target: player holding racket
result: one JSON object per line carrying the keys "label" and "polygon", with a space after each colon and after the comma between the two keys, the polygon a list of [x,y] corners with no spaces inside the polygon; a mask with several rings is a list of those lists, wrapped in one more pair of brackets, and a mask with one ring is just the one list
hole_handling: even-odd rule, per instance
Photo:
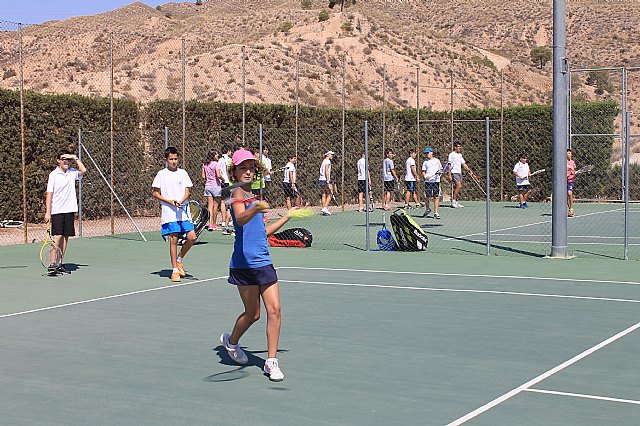
{"label": "player holding racket", "polygon": [[204,195],[207,200],[207,206],[209,213],[209,223],[207,227],[209,231],[214,231],[219,229],[216,223],[217,215],[219,206],[221,203],[221,193],[222,191],[218,167],[219,153],[215,149],[210,149],[207,154],[202,166],[202,177],[205,181],[205,186]]}
{"label": "player holding racket", "polygon": [[573,200],[573,194],[574,184],[576,173],[576,164],[572,157],[572,150],[567,148],[567,197],[568,213],[568,217],[574,217]]}
{"label": "player holding racket", "polygon": [[231,358],[238,364],[245,364],[249,361],[247,356],[239,345],[239,339],[260,316],[260,299],[262,298],[267,314],[267,331],[268,357],[264,366],[264,371],[272,381],[281,381],[285,377],[279,367],[277,353],[281,322],[280,304],[278,279],[269,254],[267,237],[276,232],[289,220],[289,214],[268,225],[264,225],[263,214],[269,210],[267,201],[255,201],[250,190],[251,183],[256,172],[257,162],[250,151],[239,149],[233,155],[230,175],[232,182],[247,184],[233,189],[230,209],[236,234],[230,265],[228,282],[237,286],[245,311],[237,318],[231,334],[225,333],[221,335],[220,340]]}
{"label": "player holding racket", "polygon": [[434,219],[440,219],[439,210],[438,212],[440,193],[440,180],[443,169],[442,165],[439,159],[435,158],[432,148],[427,147],[424,151],[427,156],[427,160],[424,161],[422,167],[422,172],[425,182],[425,186],[424,190],[425,194],[425,211],[422,217],[427,217],[431,210],[429,207],[429,203],[430,198],[433,198],[434,212]]}
{"label": "player holding racket", "polygon": [[520,203],[519,207],[522,209],[528,208],[527,202],[530,192],[530,183],[529,178],[531,175],[530,168],[526,154],[521,154],[519,162],[515,164],[513,171],[514,175],[515,175],[516,185],[518,189],[519,199]]}
{"label": "player holding racket", "polygon": [[477,181],[478,179],[467,164],[464,159],[461,152],[462,148],[462,143],[455,141],[453,150],[448,157],[448,161],[451,165],[449,172],[449,179],[455,186],[453,196],[451,202],[451,207],[456,208],[464,207],[458,201],[463,179],[462,168],[463,167],[471,174],[473,179]]}
{"label": "player holding racket", "polygon": [[[81,179],[87,170],[80,159],[75,155],[66,150],[59,152],[56,158],[57,166],[49,175],[46,191],[46,209],[44,219],[47,224],[51,223],[51,233],[54,243],[60,250],[62,257],[56,255],[56,251],[52,249],[50,253],[50,263],[48,269],[49,274],[63,273],[68,272],[63,268],[62,260],[66,251],[69,237],[75,236],[74,219],[75,214],[78,210],[75,182]],[[73,162],[77,164],[77,169],[70,166]]]}
{"label": "player holding racket", "polygon": [[319,185],[322,191],[321,202],[322,205],[321,214],[325,216],[332,215],[328,208],[328,207],[333,195],[333,190],[331,178],[331,161],[335,153],[330,150],[325,153],[319,171]]}
{"label": "player holding racket", "polygon": [[295,200],[295,204],[297,207],[301,207],[302,197],[298,190],[296,183],[297,176],[296,173],[296,167],[297,157],[293,154],[288,154],[288,162],[284,169],[284,176],[282,185],[286,200],[287,209],[291,209],[294,198]]}
{"label": "player holding racket", "polygon": [[384,186],[383,209],[388,211],[392,208],[388,205],[391,201],[392,195],[395,189],[396,183],[398,180],[398,176],[395,170],[393,159],[396,156],[393,150],[388,147],[385,151],[385,157],[383,161],[382,169]]}
{"label": "player holding racket", "polygon": [[[161,202],[162,212],[161,219],[162,223],[161,232],[163,236],[169,235],[170,241],[170,256],[172,268],[171,282],[180,282],[186,273],[183,263],[183,259],[197,238],[187,205],[183,208],[190,195],[190,189],[193,185],[186,171],[178,167],[179,156],[176,148],[171,146],[166,148],[164,154],[167,166],[158,172],[152,183],[152,196]],[[181,249],[179,254],[177,253],[178,237],[186,233],[186,240]]]}

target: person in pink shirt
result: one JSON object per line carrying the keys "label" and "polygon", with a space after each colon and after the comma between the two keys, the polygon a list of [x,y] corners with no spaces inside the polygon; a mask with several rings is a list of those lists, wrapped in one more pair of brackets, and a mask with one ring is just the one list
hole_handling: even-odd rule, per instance
{"label": "person in pink shirt", "polygon": [[207,199],[209,214],[210,212],[208,230],[213,231],[219,229],[216,222],[218,207],[221,201],[221,194],[222,190],[218,166],[219,153],[215,150],[211,149],[208,152],[202,166],[202,176],[205,181],[204,195]]}
{"label": "person in pink shirt", "polygon": [[572,157],[572,150],[567,148],[567,194],[568,214],[569,218],[574,216],[573,201],[573,192],[576,170],[576,164]]}

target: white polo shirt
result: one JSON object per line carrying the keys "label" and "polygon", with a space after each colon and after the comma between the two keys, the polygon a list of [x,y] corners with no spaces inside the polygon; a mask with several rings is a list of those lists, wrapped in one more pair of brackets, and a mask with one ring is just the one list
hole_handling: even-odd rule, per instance
{"label": "white polo shirt", "polygon": [[406,160],[405,167],[405,181],[416,181],[416,177],[413,173],[411,168],[416,166],[415,159],[411,157],[410,157]]}
{"label": "white polo shirt", "polygon": [[76,189],[75,182],[83,178],[78,169],[70,168],[65,172],[60,167],[56,167],[49,175],[46,192],[52,193],[51,214],[70,213],[74,213],[78,211],[78,205],[76,195]]}
{"label": "white polo shirt", "polygon": [[516,186],[525,185],[530,185],[529,177],[528,177],[530,170],[529,164],[527,163],[518,162],[514,167],[513,172],[525,177],[524,179],[520,179],[520,178],[516,176]]}

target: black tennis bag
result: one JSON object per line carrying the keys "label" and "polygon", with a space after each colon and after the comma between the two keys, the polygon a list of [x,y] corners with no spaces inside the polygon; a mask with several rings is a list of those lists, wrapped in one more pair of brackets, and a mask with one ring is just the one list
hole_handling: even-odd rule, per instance
{"label": "black tennis bag", "polygon": [[301,248],[310,247],[312,243],[312,235],[309,230],[302,228],[290,228],[278,233],[273,234],[268,237],[269,245],[275,247],[299,247]]}
{"label": "black tennis bag", "polygon": [[399,251],[422,251],[426,250],[428,243],[428,239],[427,235],[422,229],[404,209],[398,209],[393,212],[390,218],[391,225],[395,235]]}

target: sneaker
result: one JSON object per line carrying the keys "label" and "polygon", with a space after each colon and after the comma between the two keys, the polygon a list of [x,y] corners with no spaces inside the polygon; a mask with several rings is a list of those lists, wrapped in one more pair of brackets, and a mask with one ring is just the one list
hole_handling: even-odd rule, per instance
{"label": "sneaker", "polygon": [[431,213],[431,209],[429,208],[427,208],[423,214],[422,217],[425,218]]}
{"label": "sneaker", "polygon": [[52,264],[49,265],[47,269],[47,274],[50,276],[56,276],[58,273],[57,265],[56,265],[52,263]]}
{"label": "sneaker", "polygon": [[171,280],[173,282],[181,282],[181,277],[179,272],[177,271],[173,272],[172,271]]}
{"label": "sneaker", "polygon": [[520,204],[519,207],[521,209],[522,209],[526,208],[524,204]]}
{"label": "sneaker", "polygon": [[213,225],[208,229],[212,231],[217,231],[223,229],[217,225]]}
{"label": "sneaker", "polygon": [[357,211],[361,213],[365,211],[363,208],[359,208]]}
{"label": "sneaker", "polygon": [[409,204],[405,204],[403,208],[406,209],[410,209],[411,208]]}
{"label": "sneaker", "polygon": [[456,208],[463,208],[464,206],[458,202],[456,202]]}
{"label": "sneaker", "polygon": [[523,202],[523,208],[528,208],[528,205],[526,201],[524,204]]}
{"label": "sneaker", "polygon": [[383,208],[384,210],[389,211],[392,209],[387,205],[384,205]]}
{"label": "sneaker", "polygon": [[213,225],[208,225],[207,230],[209,231],[213,231],[215,230],[215,226]]}
{"label": "sneaker", "polygon": [[182,277],[186,276],[186,272],[184,268],[183,262],[177,262],[176,266],[180,277]]}
{"label": "sneaker", "polygon": [[421,203],[416,203],[415,206],[416,210],[417,209],[422,207]]}
{"label": "sneaker", "polygon": [[62,264],[60,264],[56,266],[56,272],[62,274],[70,274],[70,271],[66,270]]}
{"label": "sneaker", "polygon": [[574,211],[573,209],[569,209],[568,213],[568,217],[574,217]]}
{"label": "sneaker", "polygon": [[264,372],[268,375],[270,380],[277,382],[284,380],[284,375],[280,369],[278,363],[278,358],[268,358],[264,366]]}
{"label": "sneaker", "polygon": [[223,227],[222,230],[222,235],[233,235],[231,229],[226,227]]}
{"label": "sneaker", "polygon": [[[248,358],[247,356],[239,345],[234,346],[233,348],[229,342],[230,334],[228,333],[223,333],[220,337],[220,341],[227,351],[232,360],[237,363],[242,365],[248,363]],[[276,365],[277,368],[277,362]]]}
{"label": "sneaker", "polygon": [[457,201],[453,200],[451,202],[451,206],[452,208],[456,208],[458,204]]}
{"label": "sneaker", "polygon": [[434,218],[439,220],[441,218],[439,214],[440,213],[435,212],[437,213],[434,213]]}

